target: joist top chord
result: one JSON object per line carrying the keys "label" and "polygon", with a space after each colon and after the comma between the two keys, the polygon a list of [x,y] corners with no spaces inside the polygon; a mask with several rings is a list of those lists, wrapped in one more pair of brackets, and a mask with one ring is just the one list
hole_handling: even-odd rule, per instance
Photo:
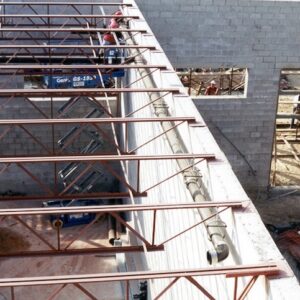
{"label": "joist top chord", "polygon": [[30,125],[37,124],[35,125],[50,124],[71,124],[78,123],[82,124],[92,123],[90,124],[97,123],[102,123],[106,124],[113,123],[130,123],[153,122],[182,122],[195,123],[196,119],[193,117],[164,117],[142,118],[120,118],[80,118],[58,119],[9,119],[11,120],[5,119],[6,120],[0,119],[0,125]]}
{"label": "joist top chord", "polygon": [[131,69],[148,68],[163,69],[167,69],[167,65],[148,65],[144,64],[140,65],[131,64],[109,65],[111,64],[95,65],[86,65],[88,64],[82,65],[64,65],[60,64],[54,65],[36,65],[32,64],[22,65],[10,65],[0,64],[0,70],[24,70],[39,69],[43,70],[62,69],[73,69],[75,70],[82,69]]}
{"label": "joist top chord", "polygon": [[147,271],[122,272],[93,274],[75,275],[48,276],[44,276],[21,278],[6,278],[0,279],[0,287],[33,286],[43,285],[64,284],[84,283],[101,282],[123,281],[171,278],[191,277],[198,276],[209,276],[224,275],[228,277],[253,276],[264,275],[268,276],[273,275],[278,275],[283,271],[277,262],[269,262],[267,263],[262,263],[254,265],[248,265],[212,267],[193,269]]}
{"label": "joist top chord", "polygon": [[[7,18],[101,18],[105,19],[112,18],[123,19],[128,18],[135,19],[139,19],[139,16],[135,15],[129,16],[131,15],[117,15],[119,16],[113,15],[109,15],[89,14],[40,14],[0,14],[0,17]],[[5,25],[7,24],[2,24]]]}
{"label": "joist top chord", "polygon": [[176,88],[94,88],[88,89],[90,88],[82,89],[76,88],[74,89],[4,89],[0,90],[0,97],[20,96],[21,97],[49,97],[66,96],[64,97],[73,96],[90,96],[96,97],[102,95],[105,93],[113,93],[111,94],[120,93],[142,93],[147,92],[152,93],[150,92],[167,93],[180,93],[180,90]]}
{"label": "joist top chord", "polygon": [[61,2],[45,1],[34,2],[28,1],[29,2],[23,1],[25,2],[16,1],[14,2],[0,2],[0,6],[5,5],[9,5],[13,6],[20,5],[24,6],[25,5],[35,5],[37,6],[50,5],[54,6],[59,5],[81,6],[123,6],[132,7],[132,4],[128,3],[124,3],[118,2],[120,3],[104,2],[81,2],[75,1],[69,2],[65,2],[59,1]]}
{"label": "joist top chord", "polygon": [[100,49],[121,48],[125,48],[123,49],[131,48],[135,49],[136,48],[140,48],[144,49],[155,50],[157,46],[149,45],[80,45],[76,44],[72,45],[68,44],[69,45],[54,45],[56,44],[50,45],[29,45],[25,44],[19,45],[10,44],[6,45],[0,45],[0,49],[7,49],[5,50],[12,49],[53,49],[74,49],[74,47],[78,48],[79,49]]}
{"label": "joist top chord", "polygon": [[23,215],[42,215],[66,213],[67,214],[79,213],[108,212],[142,211],[165,210],[175,210],[200,208],[217,207],[227,207],[238,208],[243,207],[244,203],[240,201],[234,202],[219,202],[208,201],[204,202],[183,203],[155,204],[127,204],[117,205],[85,206],[87,207],[82,206],[76,207],[77,206],[69,207],[62,207],[25,208],[21,208],[9,209],[11,208],[0,209],[0,216]]}
{"label": "joist top chord", "polygon": [[28,27],[15,27],[11,28],[5,27],[7,28],[0,27],[0,32],[52,32],[73,32],[78,33],[103,32],[132,32],[143,33],[147,33],[147,30],[139,29],[117,29],[97,28],[85,28],[71,27],[63,28],[59,27],[43,28],[36,27],[38,28]]}
{"label": "joist top chord", "polygon": [[0,163],[33,163],[56,162],[63,162],[61,163],[69,162],[73,162],[80,161],[78,162],[86,161],[90,162],[95,161],[135,161],[158,160],[166,160],[189,159],[214,159],[216,155],[210,154],[175,154],[171,155],[147,155],[149,156],[141,155],[83,155],[77,156],[79,155],[73,156],[44,156],[30,157],[32,156],[24,157],[0,157]]}

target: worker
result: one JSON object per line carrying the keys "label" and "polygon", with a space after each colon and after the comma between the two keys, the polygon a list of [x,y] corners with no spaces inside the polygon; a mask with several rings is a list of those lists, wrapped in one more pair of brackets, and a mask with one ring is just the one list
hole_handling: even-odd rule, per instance
{"label": "worker", "polygon": [[[109,31],[103,35],[103,45],[115,45],[123,42],[123,37],[121,32],[117,32]],[[118,52],[118,50],[109,48],[111,49],[104,49],[106,50],[100,49],[99,52],[99,62],[102,63],[102,62],[107,63],[106,59],[108,59],[108,63],[112,65],[113,61],[112,58],[115,57],[119,56],[117,52]],[[119,21],[122,19],[112,18],[107,28],[110,29],[118,29],[120,26]],[[122,11],[116,11],[113,15],[117,17],[122,15]]]}
{"label": "worker", "polygon": [[[294,98],[294,102],[295,100],[296,102],[294,105],[293,110],[293,114],[295,114],[299,115],[300,113],[300,102],[299,104],[300,98],[300,94]],[[295,118],[292,117],[291,122],[290,128],[292,128],[296,125],[294,124],[295,122]]]}
{"label": "worker", "polygon": [[187,87],[189,86],[189,79],[187,75],[185,75],[181,77],[181,81],[184,86]]}
{"label": "worker", "polygon": [[[106,32],[103,36],[103,44],[104,46],[115,45],[116,43],[115,37],[110,32]],[[110,49],[100,49],[98,55],[100,64],[104,63],[104,58],[106,54]]]}
{"label": "worker", "polygon": [[[108,28],[113,29],[119,29],[120,27],[120,22],[123,20],[119,18],[112,18],[109,23]],[[116,32],[115,33],[118,39],[119,40],[121,41],[123,39],[122,32],[118,32],[120,31]],[[118,11],[113,14],[114,15],[118,16],[122,15],[121,11]]]}
{"label": "worker", "polygon": [[117,11],[112,15],[116,17],[114,17],[110,19],[110,24],[109,22],[108,28],[119,28],[120,24],[120,23],[122,20],[121,18],[117,18],[117,16],[122,16],[122,12],[121,11]]}
{"label": "worker", "polygon": [[[121,11],[119,10],[117,11],[113,14],[113,15],[117,17],[120,16],[122,16],[123,15]],[[115,18],[115,19],[119,24],[122,20],[122,18]]]}
{"label": "worker", "polygon": [[205,91],[205,95],[217,95],[219,91],[219,90],[216,85],[216,83],[213,79],[210,83],[211,84],[207,87]]}

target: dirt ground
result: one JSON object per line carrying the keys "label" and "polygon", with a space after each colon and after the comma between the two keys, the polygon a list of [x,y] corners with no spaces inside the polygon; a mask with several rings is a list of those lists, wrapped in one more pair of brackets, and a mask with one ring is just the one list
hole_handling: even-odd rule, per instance
{"label": "dirt ground", "polygon": [[[277,119],[276,138],[277,144],[273,148],[273,156],[271,168],[270,181],[272,186],[269,193],[261,194],[258,198],[255,194],[251,196],[261,216],[264,223],[274,225],[280,231],[270,232],[277,245],[287,260],[300,281],[300,236],[298,233],[300,229],[300,135],[300,123],[295,120],[295,126],[291,128],[291,119]],[[285,113],[289,114],[293,113],[294,104],[285,102],[296,101],[295,96],[279,96],[278,113]],[[299,159],[294,156],[299,154]]]}
{"label": "dirt ground", "polygon": [[[299,121],[295,120],[295,126],[291,128],[291,119],[277,119],[276,140],[276,150],[273,146],[273,156],[271,168],[271,182],[272,186],[300,186],[300,173],[299,169],[300,163],[300,156],[297,160],[293,154],[300,154],[300,125]],[[279,98],[278,113],[285,113],[292,114],[294,105],[290,104],[282,103],[288,101],[290,102],[295,100],[295,96],[282,96]]]}
{"label": "dirt ground", "polygon": [[261,194],[258,199],[253,194],[252,198],[255,205],[260,214],[261,218],[268,228],[268,224],[284,230],[281,232],[277,232],[269,231],[277,246],[287,261],[300,282],[300,234],[299,236],[300,228],[300,190],[292,187],[279,187],[271,189],[268,194]]}
{"label": "dirt ground", "polygon": [[[20,258],[0,258],[1,278],[7,278],[45,276],[57,275],[107,273],[118,272],[115,255],[73,255],[75,256]],[[0,237],[0,253],[8,253],[12,251],[41,250],[48,250],[49,248],[45,243],[36,237],[33,233],[11,217],[0,219],[1,224]],[[106,219],[100,219],[100,221],[92,225],[87,232],[78,239],[70,248],[76,248],[84,246],[91,248],[95,246],[108,246],[107,233],[107,224]],[[52,228],[49,218],[37,216],[23,216],[21,219],[34,229],[54,247],[57,243],[57,238],[56,231]],[[82,286],[92,294],[97,295],[97,299],[114,300],[123,299],[121,285],[118,283],[110,283],[100,284],[83,284]],[[53,292],[62,286],[52,286],[17,288],[15,290],[15,300],[40,299],[48,299]],[[68,285],[54,298],[58,300],[63,300],[76,299],[80,300],[91,299],[79,289],[73,285]],[[68,244],[84,225],[75,227],[65,228],[61,228],[61,235],[62,247]],[[10,288],[0,288],[0,300],[5,299],[10,299]],[[36,202],[34,206],[39,206]]]}

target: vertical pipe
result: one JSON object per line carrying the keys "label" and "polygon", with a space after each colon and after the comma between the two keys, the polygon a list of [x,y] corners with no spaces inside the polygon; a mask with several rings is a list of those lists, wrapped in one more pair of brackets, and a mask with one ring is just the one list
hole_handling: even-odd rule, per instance
{"label": "vertical pipe", "polygon": [[116,230],[115,232],[116,226],[116,221],[109,213],[108,218],[108,240],[111,245],[114,245],[114,242],[116,238]]}
{"label": "vertical pipe", "polygon": [[61,249],[60,240],[60,230],[61,226],[59,226],[55,227],[57,228],[57,248],[60,252]]}

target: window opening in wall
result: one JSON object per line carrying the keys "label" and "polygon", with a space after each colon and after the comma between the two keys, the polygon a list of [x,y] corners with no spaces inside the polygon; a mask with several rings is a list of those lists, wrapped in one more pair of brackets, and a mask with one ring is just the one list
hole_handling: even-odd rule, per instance
{"label": "window opening in wall", "polygon": [[216,69],[210,68],[184,68],[176,69],[178,75],[181,81],[186,88],[188,94],[192,96],[197,96],[232,95],[244,96],[246,89],[247,77],[248,77],[246,68],[238,68],[217,68]]}
{"label": "window opening in wall", "polygon": [[277,109],[275,129],[272,158],[270,182],[272,186],[300,186],[300,173],[299,169],[300,159],[300,69],[289,70],[283,69],[280,74],[278,104]]}

